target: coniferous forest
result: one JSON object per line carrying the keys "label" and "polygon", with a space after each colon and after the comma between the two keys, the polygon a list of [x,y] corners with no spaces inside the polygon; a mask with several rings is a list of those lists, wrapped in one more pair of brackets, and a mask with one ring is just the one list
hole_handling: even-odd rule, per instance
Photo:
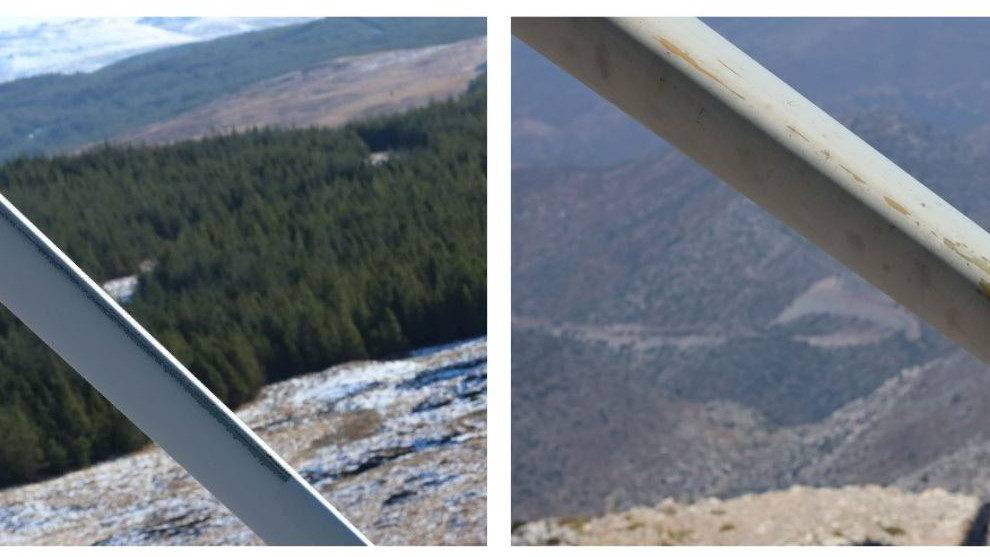
{"label": "coniferous forest", "polygon": [[[22,158],[0,165],[0,190],[98,282],[141,272],[138,291],[125,307],[223,400],[234,407],[251,399],[263,384],[350,360],[388,356],[415,347],[482,334],[486,327],[486,98],[483,78],[459,98],[400,115],[367,120],[339,129],[259,130],[159,147],[105,146],[76,155]],[[6,310],[0,313],[0,487],[60,474],[147,444],[142,434]],[[372,152],[388,152],[384,163],[368,157]]]}

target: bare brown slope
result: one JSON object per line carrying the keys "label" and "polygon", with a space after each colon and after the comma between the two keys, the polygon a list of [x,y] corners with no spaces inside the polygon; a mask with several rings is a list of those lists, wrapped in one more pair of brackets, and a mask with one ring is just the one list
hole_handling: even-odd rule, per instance
{"label": "bare brown slope", "polygon": [[292,72],[251,86],[237,93],[213,101],[168,120],[152,124],[115,138],[114,142],[165,143],[247,128],[270,126],[281,127],[338,126],[356,118],[390,113],[426,105],[432,100],[443,99],[464,91],[471,80],[477,76],[486,58],[486,39],[482,37],[448,44],[415,49],[396,50],[334,59],[309,70]]}

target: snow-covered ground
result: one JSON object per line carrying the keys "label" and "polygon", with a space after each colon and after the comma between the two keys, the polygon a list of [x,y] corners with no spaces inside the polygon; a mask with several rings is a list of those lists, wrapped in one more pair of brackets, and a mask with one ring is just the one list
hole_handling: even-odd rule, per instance
{"label": "snow-covered ground", "polygon": [[[256,400],[237,413],[264,439],[377,544],[483,544],[486,537],[486,414],[487,372],[486,339],[482,338],[413,353],[406,359],[381,362],[353,362],[265,387]],[[159,448],[153,448],[44,482],[0,491],[0,544],[88,544],[117,545],[146,544],[258,544],[259,540]]]}
{"label": "snow-covered ground", "polygon": [[0,18],[0,83],[40,74],[90,72],[130,56],[159,48],[200,41],[277,26],[302,22],[307,18],[245,18],[239,17],[209,18]]}

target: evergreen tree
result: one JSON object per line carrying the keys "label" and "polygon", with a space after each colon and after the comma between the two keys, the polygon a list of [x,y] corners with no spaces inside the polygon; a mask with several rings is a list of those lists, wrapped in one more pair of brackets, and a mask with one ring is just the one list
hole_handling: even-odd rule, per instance
{"label": "evergreen tree", "polygon": [[38,432],[23,413],[17,408],[0,408],[0,483],[10,484],[32,479],[41,469],[44,457]]}

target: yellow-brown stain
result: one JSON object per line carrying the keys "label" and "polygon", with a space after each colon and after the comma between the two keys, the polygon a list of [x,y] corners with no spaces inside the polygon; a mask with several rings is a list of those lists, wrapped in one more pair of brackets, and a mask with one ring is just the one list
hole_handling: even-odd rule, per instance
{"label": "yellow-brown stain", "polygon": [[985,280],[981,279],[979,282],[982,291],[985,296],[990,300],[990,283]]}
{"label": "yellow-brown stain", "polygon": [[705,68],[686,52],[670,41],[662,37],[656,38],[660,44],[672,54],[682,59],[695,69],[719,84],[741,99],[745,99],[743,96],[724,83],[719,77]]}
{"label": "yellow-brown stain", "polygon": [[958,255],[967,261],[979,268],[986,273],[990,274],[990,260],[985,257],[977,257],[969,254],[964,251],[965,245],[964,243],[958,242],[945,238],[943,241],[945,245],[951,249]]}
{"label": "yellow-brown stain", "polygon": [[851,176],[852,176],[855,181],[862,184],[867,184],[860,176],[844,165],[840,165],[841,168]]}
{"label": "yellow-brown stain", "polygon": [[786,127],[788,130],[802,138],[802,139],[807,142],[811,142],[810,141],[807,136],[806,136],[794,126],[788,124]]}
{"label": "yellow-brown stain", "polygon": [[911,215],[911,212],[905,207],[890,197],[884,196],[884,199],[887,205],[891,207],[900,213],[906,216]]}

